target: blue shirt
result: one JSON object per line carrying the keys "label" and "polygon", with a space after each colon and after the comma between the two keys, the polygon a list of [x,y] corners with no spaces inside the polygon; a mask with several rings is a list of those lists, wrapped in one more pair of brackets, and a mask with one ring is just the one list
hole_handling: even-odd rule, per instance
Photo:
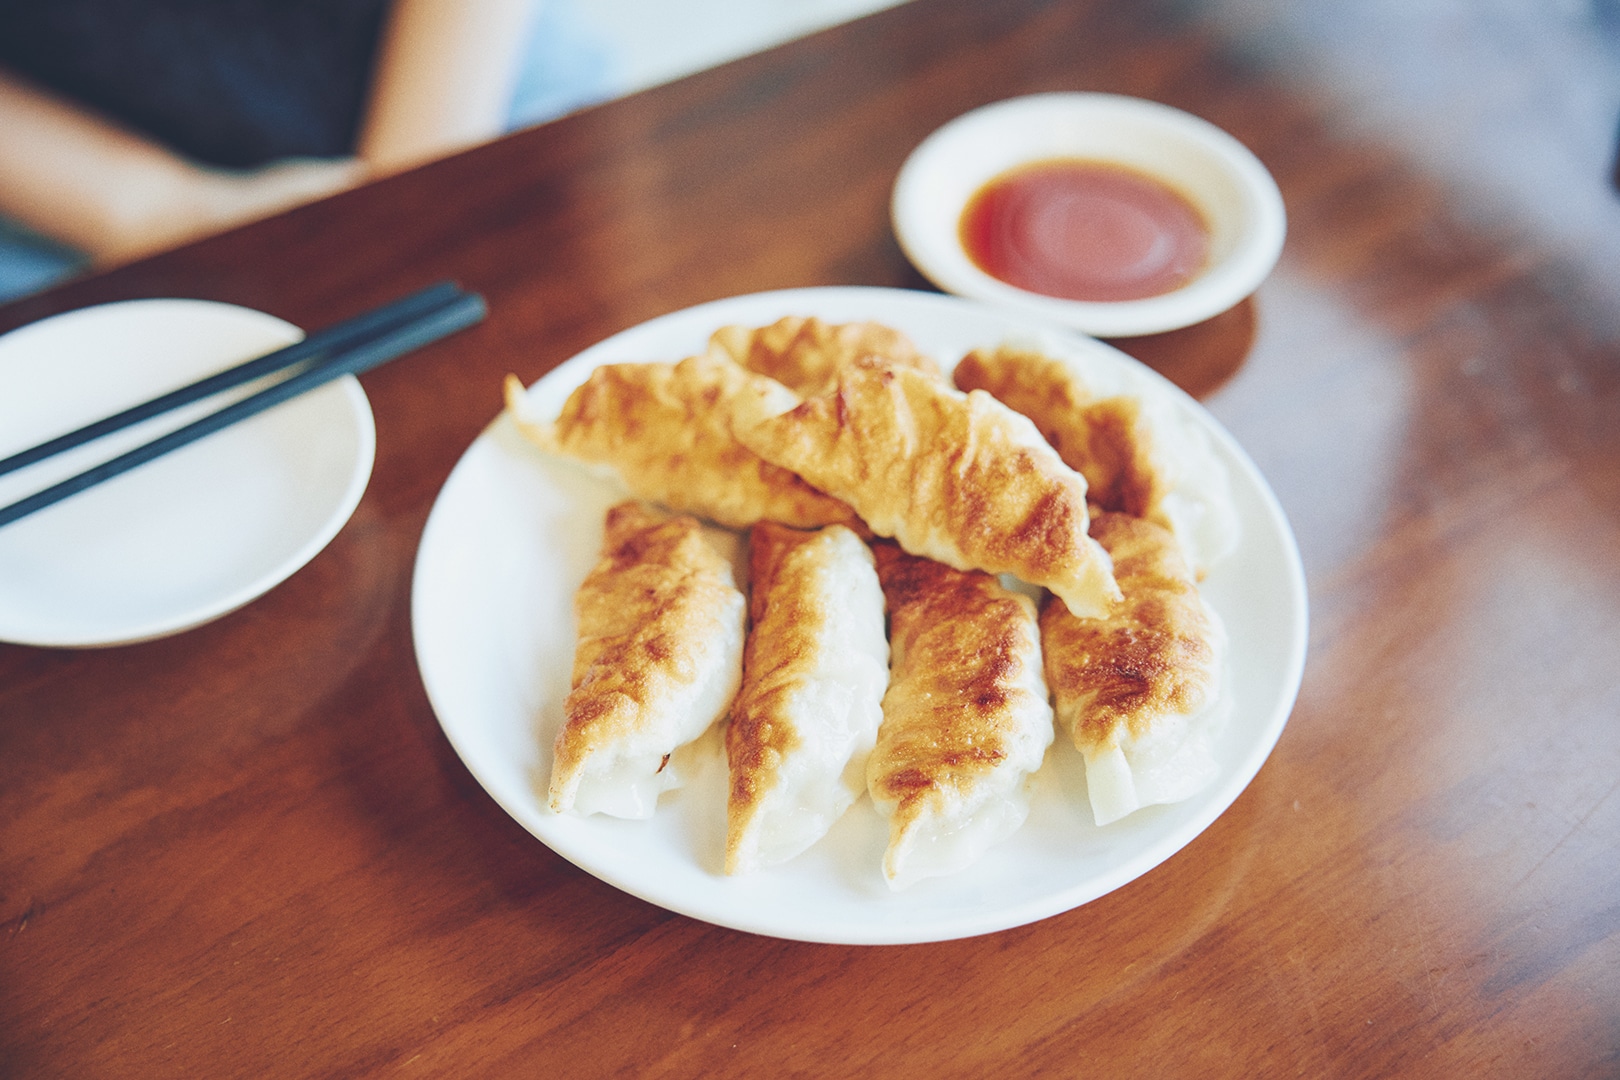
{"label": "blue shirt", "polygon": [[388,0],[0,0],[0,64],[34,83],[87,106],[199,162],[226,167],[250,167],[289,156],[340,156],[353,152]]}

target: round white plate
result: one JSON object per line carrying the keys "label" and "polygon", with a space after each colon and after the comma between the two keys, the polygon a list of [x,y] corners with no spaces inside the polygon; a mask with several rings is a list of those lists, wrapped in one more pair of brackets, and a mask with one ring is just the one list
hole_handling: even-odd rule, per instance
{"label": "round white plate", "polygon": [[[551,848],[594,876],[653,903],[715,924],[784,938],[853,944],[940,941],[1024,924],[1081,905],[1140,876],[1187,844],[1228,807],[1259,769],[1286,723],[1301,677],[1307,636],[1304,578],[1291,531],[1266,484],[1242,450],[1206,411],[1170,383],[1147,373],[1206,432],[1229,472],[1244,531],[1240,547],[1211,570],[1203,587],[1230,633],[1232,717],[1216,743],[1222,774],[1210,788],[1183,804],[1147,808],[1102,829],[1092,824],[1080,756],[1061,738],[1038,774],[1027,824],[969,871],[892,893],[879,870],[887,832],[869,798],[860,799],[823,840],[793,861],[748,877],[723,876],[725,766],[718,738],[702,750],[699,770],[686,787],[663,795],[655,816],[646,822],[552,814],[544,805],[553,738],[561,724],[574,646],[573,594],[598,555],[604,512],[621,494],[612,483],[532,448],[503,415],[475,441],[447,480],[424,530],[413,584],[413,631],[423,681],[446,735],[471,772],[509,814]],[[537,415],[555,415],[567,395],[600,363],[681,358],[701,351],[711,331],[724,324],[764,326],[785,315],[815,315],[833,323],[873,319],[903,330],[942,364],[953,364],[968,349],[1014,338],[1050,349],[1102,353],[1106,362],[1143,367],[1104,344],[973,302],[921,292],[866,288],[821,288],[760,294],[719,301],[658,318],[601,342],[555,369],[528,391]]]}
{"label": "round white plate", "polygon": [[[1099,93],[1048,93],[1004,100],[964,114],[935,131],[916,148],[898,172],[890,213],[897,238],[913,265],[945,291],[999,304],[1097,336],[1120,337],[1157,333],[1191,325],[1225,311],[1256,290],[1280,256],[1286,226],[1283,201],[1271,174],[1249,150],[1222,129],[1184,111],[1142,99]],[[985,273],[967,255],[960,238],[960,218],[969,199],[991,179],[1021,164],[1057,158],[1076,158],[1113,162],[1160,179],[1194,203],[1211,229],[1210,266],[1185,286],[1160,296],[1122,302],[1080,302],[1025,291]]]}
{"label": "round white plate", "polygon": [[[369,405],[356,379],[344,377],[0,529],[0,640],[43,646],[83,647],[129,643],[176,633],[214,619],[260,596],[311,560],[348,520],[366,487],[374,460],[375,430]],[[273,316],[232,305],[188,299],[154,299],[115,303],[64,313],[0,336],[0,458],[302,338],[302,330]],[[0,506],[18,500],[257,390],[260,382],[187,407],[0,478]]]}

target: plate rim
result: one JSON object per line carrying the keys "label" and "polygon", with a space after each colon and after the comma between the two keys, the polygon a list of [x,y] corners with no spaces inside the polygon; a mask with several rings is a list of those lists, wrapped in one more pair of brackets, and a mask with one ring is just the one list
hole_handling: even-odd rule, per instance
{"label": "plate rim", "polygon": [[[525,807],[510,806],[499,783],[487,778],[463,734],[447,717],[444,695],[424,656],[423,597],[429,572],[428,558],[446,519],[445,496],[480,447],[494,442],[509,419],[499,413],[469,444],[440,489],[422,530],[412,580],[412,638],[424,690],[440,727],[464,767],[503,811],[552,852],[605,884],[661,908],[717,926],[788,940],[851,945],[911,944],[959,939],[1026,925],[1096,900],[1154,869],[1196,839],[1237,800],[1269,758],[1291,715],[1302,681],[1308,643],[1308,593],[1297,542],[1278,499],[1246,451],[1208,410],[1169,380],[1112,347],[1066,327],[964,297],[904,289],[864,286],[815,286],[742,294],[680,308],[611,334],[555,366],[527,388],[531,390],[561,371],[563,379],[580,379],[625,335],[653,332],[661,322],[690,319],[743,302],[794,304],[855,295],[876,302],[891,296],[901,302],[963,306],[992,317],[1072,339],[1117,356],[1144,371],[1196,410],[1208,431],[1247,473],[1273,536],[1281,546],[1281,584],[1289,601],[1290,629],[1285,667],[1275,684],[1276,700],[1258,737],[1225,770],[1220,780],[1200,794],[1201,812],[1104,872],[1074,885],[996,909],[992,915],[979,912],[934,917],[925,925],[898,929],[891,924],[786,927],[767,918],[720,916],[703,904],[658,892],[589,862],[570,842],[537,831],[538,819]],[[715,875],[721,886],[733,880]]]}

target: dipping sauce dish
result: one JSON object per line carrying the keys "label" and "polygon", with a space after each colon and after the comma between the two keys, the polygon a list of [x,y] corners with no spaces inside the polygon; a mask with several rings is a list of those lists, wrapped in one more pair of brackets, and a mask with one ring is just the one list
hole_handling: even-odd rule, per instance
{"label": "dipping sauce dish", "polygon": [[1277,185],[1257,158],[1228,133],[1191,114],[1143,99],[1092,93],[1053,93],[1010,99],[967,113],[934,132],[911,154],[897,176],[892,203],[893,226],[902,248],[921,272],[945,291],[1001,304],[1098,336],[1125,337],[1174,330],[1214,316],[1249,296],[1271,270],[1281,252],[1286,216]]}

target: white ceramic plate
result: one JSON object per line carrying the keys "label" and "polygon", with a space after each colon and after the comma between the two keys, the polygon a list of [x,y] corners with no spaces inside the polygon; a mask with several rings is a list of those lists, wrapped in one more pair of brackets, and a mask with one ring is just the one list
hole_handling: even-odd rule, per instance
{"label": "white ceramic plate", "polygon": [[[75,647],[121,644],[173,634],[216,618],[262,595],[312,559],[346,522],[366,488],[374,458],[375,432],[370,407],[357,380],[345,377],[0,529],[0,640],[33,645]],[[221,303],[181,299],[155,299],[109,304],[61,314],[0,336],[0,458],[301,338],[301,329],[264,313]],[[5,505],[158,436],[259,388],[254,384],[161,417],[0,478],[0,505]]]}
{"label": "white ceramic plate", "polygon": [[[913,151],[898,174],[892,197],[892,223],[902,248],[917,268],[943,290],[1007,306],[1103,338],[1155,333],[1191,325],[1225,311],[1253,292],[1277,262],[1285,234],[1285,210],[1276,184],[1261,162],[1230,134],[1191,114],[1148,100],[1096,93],[1049,93],[1010,99],[969,112],[938,129]],[[1211,228],[1210,266],[1180,290],[1139,300],[1101,303],[1065,300],[1022,290],[981,271],[968,256],[960,240],[960,217],[970,198],[989,180],[1021,164],[1056,158],[1078,158],[1114,162],[1158,178],[1193,202]]]}
{"label": "white ceramic plate", "polygon": [[[1217,743],[1222,775],[1206,792],[1180,805],[1147,808],[1103,829],[1092,824],[1080,756],[1061,738],[1038,775],[1028,823],[970,871],[891,893],[880,872],[886,829],[869,799],[862,798],[821,842],[793,861],[746,878],[723,876],[725,777],[723,751],[714,738],[689,786],[664,795],[652,820],[640,821],[552,814],[544,805],[554,735],[561,723],[574,645],[573,594],[598,555],[604,510],[621,496],[613,484],[533,449],[502,416],[474,442],[446,482],[424,530],[413,586],[413,629],[421,674],[444,731],[470,771],[507,812],[553,850],[602,880],[651,902],[711,923],[784,938],[857,944],[944,940],[1024,924],[1085,903],[1134,879],[1185,846],[1229,806],[1259,769],[1285,725],[1301,677],[1307,633],[1303,574],[1290,529],[1265,483],[1241,449],[1195,401],[1150,372],[1154,384],[1207,431],[1230,475],[1244,532],[1240,548],[1210,571],[1204,588],[1231,633],[1231,719]],[[815,315],[832,322],[876,319],[903,330],[941,363],[953,363],[968,349],[1014,337],[1052,349],[1101,353],[1107,362],[1146,368],[1101,343],[962,299],[902,290],[828,287],[744,296],[680,311],[616,335],[559,366],[528,391],[537,415],[555,415],[566,395],[603,362],[681,358],[701,350],[710,332],[723,324],[766,325],[787,314]]]}

